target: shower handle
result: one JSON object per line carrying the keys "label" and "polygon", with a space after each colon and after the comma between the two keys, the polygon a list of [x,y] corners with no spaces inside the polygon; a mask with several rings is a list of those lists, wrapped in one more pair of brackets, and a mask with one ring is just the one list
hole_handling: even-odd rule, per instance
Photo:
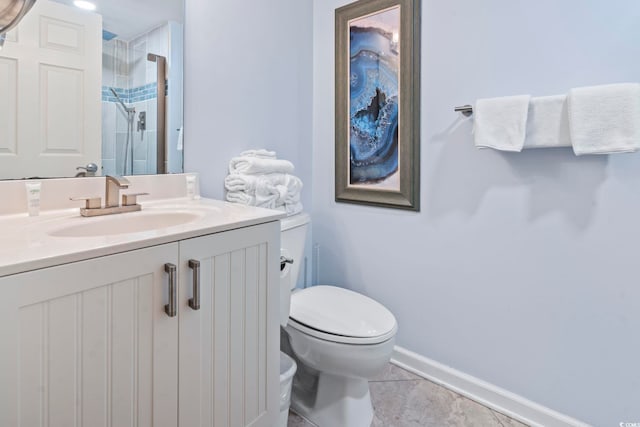
{"label": "shower handle", "polygon": [[145,131],[146,129],[146,111],[142,111],[138,113],[137,131]]}

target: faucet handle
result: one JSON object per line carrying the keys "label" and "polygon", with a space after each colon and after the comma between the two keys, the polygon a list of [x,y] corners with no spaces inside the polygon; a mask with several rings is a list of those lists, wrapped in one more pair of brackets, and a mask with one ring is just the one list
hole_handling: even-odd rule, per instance
{"label": "faucet handle", "polygon": [[122,194],[122,204],[123,206],[127,206],[136,205],[137,203],[137,196],[141,196],[148,195],[150,194],[146,192],[142,192],[140,193],[136,193]]}
{"label": "faucet handle", "polygon": [[85,201],[85,208],[88,209],[98,209],[102,207],[101,197],[99,196],[92,196],[88,197],[79,197],[75,198],[70,196],[69,200],[74,201]]}

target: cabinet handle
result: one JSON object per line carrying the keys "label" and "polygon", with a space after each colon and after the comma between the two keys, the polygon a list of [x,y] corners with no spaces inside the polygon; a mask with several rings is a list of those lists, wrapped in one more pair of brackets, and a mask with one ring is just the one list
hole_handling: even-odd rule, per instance
{"label": "cabinet handle", "polygon": [[165,268],[165,272],[169,274],[169,303],[164,306],[165,313],[170,317],[175,317],[177,313],[176,312],[177,300],[176,277],[176,266],[171,263],[166,263],[164,267]]}
{"label": "cabinet handle", "polygon": [[200,262],[192,259],[188,261],[188,265],[193,271],[193,297],[188,301],[188,305],[194,310],[200,310]]}

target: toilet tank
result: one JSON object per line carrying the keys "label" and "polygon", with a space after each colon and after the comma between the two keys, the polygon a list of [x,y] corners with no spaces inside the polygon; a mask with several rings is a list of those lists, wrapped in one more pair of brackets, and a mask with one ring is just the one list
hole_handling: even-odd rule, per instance
{"label": "toilet tank", "polygon": [[282,326],[286,326],[289,317],[290,305],[290,298],[291,290],[295,288],[304,260],[304,251],[307,231],[310,221],[309,215],[305,213],[301,213],[280,220],[281,224],[281,256],[294,260],[292,264],[287,263],[281,271],[280,278],[280,322]]}

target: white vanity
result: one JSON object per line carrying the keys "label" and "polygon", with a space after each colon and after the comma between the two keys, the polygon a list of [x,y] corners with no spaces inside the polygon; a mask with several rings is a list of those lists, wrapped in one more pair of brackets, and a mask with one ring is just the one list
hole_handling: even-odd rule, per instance
{"label": "white vanity", "polygon": [[[37,218],[13,211],[0,217],[0,426],[150,426],[158,427],[233,426],[271,427],[278,415],[279,365],[278,296],[280,241],[279,213],[211,200],[191,200],[171,188],[184,188],[185,175],[130,178],[133,190],[159,193],[159,200],[142,201],[143,209],[138,212],[91,218],[80,217],[78,208],[45,209]],[[79,180],[43,181],[43,204],[58,197],[65,200],[75,193],[104,185],[104,177]],[[20,182],[3,182],[1,191],[10,193]]]}

